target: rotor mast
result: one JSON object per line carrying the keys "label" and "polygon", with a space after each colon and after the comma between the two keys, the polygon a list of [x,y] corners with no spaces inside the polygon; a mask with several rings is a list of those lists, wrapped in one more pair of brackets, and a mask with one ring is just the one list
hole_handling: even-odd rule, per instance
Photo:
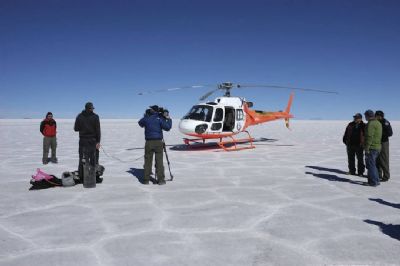
{"label": "rotor mast", "polygon": [[224,82],[218,85],[218,89],[225,90],[225,92],[224,96],[227,97],[231,97],[231,95],[230,91],[234,86],[232,82]]}

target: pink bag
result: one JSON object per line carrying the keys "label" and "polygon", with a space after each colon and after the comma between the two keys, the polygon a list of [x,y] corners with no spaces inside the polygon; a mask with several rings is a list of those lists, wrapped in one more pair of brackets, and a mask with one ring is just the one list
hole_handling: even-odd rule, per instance
{"label": "pink bag", "polygon": [[39,181],[45,179],[45,180],[49,180],[53,178],[53,177],[45,173],[38,168],[37,171],[36,175],[32,175],[32,179],[36,180],[34,181]]}

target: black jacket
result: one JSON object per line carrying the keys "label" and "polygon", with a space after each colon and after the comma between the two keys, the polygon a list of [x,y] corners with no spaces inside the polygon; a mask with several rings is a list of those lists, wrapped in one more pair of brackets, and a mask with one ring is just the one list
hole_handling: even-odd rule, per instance
{"label": "black jacket", "polygon": [[347,145],[348,146],[358,147],[362,147],[364,144],[364,137],[365,125],[363,121],[358,124],[353,121],[347,125],[343,138],[343,143]]}
{"label": "black jacket", "polygon": [[92,112],[90,112],[83,110],[76,118],[74,129],[75,131],[79,131],[79,137],[82,138],[95,138],[97,143],[100,143],[101,138],[101,134],[99,116]]}
{"label": "black jacket", "polygon": [[392,128],[390,124],[390,122],[385,119],[380,120],[380,121],[382,125],[382,142],[387,142],[389,139],[393,134]]}

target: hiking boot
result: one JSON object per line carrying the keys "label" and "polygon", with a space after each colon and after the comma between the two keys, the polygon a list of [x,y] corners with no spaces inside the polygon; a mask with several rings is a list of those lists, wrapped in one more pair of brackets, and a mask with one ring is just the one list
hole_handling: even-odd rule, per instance
{"label": "hiking boot", "polygon": [[164,180],[162,180],[158,182],[158,185],[165,185],[166,183],[166,181]]}
{"label": "hiking boot", "polygon": [[51,157],[50,162],[53,163],[57,164],[58,163],[58,159],[56,158],[52,158]]}

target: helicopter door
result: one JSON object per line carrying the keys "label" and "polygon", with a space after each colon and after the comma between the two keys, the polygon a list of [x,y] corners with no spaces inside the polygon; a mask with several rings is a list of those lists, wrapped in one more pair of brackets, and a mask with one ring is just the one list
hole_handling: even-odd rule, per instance
{"label": "helicopter door", "polygon": [[245,118],[245,114],[243,110],[241,109],[236,109],[236,125],[235,129],[238,131],[241,131],[244,126]]}
{"label": "helicopter door", "polygon": [[223,125],[223,131],[234,131],[235,129],[235,109],[232,107],[225,107],[225,117]]}
{"label": "helicopter door", "polygon": [[214,116],[213,121],[211,128],[212,131],[216,131],[220,132],[222,128],[222,124],[224,115],[223,109],[221,108],[216,108]]}

